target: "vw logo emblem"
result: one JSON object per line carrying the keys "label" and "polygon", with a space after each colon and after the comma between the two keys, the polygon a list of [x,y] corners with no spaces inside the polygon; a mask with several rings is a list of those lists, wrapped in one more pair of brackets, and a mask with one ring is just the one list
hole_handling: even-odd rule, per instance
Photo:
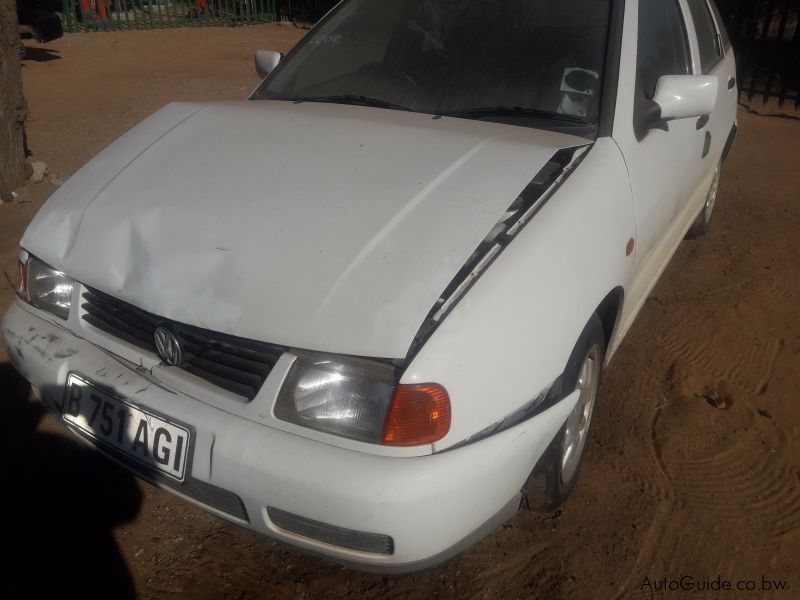
{"label": "vw logo emblem", "polygon": [[173,333],[163,326],[160,326],[155,329],[154,336],[154,340],[157,351],[159,355],[165,364],[171,366],[179,366],[182,361],[182,353],[179,341]]}

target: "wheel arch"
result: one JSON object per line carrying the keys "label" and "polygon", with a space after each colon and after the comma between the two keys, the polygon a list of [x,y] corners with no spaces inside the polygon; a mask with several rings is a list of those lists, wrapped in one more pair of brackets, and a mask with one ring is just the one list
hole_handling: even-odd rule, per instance
{"label": "wheel arch", "polygon": [[624,298],[624,290],[622,286],[617,286],[608,293],[598,306],[595,312],[599,317],[603,326],[606,346],[606,363],[611,355],[611,347],[621,316]]}

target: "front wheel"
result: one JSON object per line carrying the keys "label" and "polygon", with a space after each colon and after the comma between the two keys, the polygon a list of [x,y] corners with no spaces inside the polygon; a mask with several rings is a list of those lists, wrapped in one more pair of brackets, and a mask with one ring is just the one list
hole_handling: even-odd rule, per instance
{"label": "front wheel", "polygon": [[605,338],[602,324],[598,316],[594,315],[582,333],[565,370],[564,378],[570,389],[578,389],[579,395],[576,404],[563,426],[540,459],[524,488],[525,505],[528,509],[548,512],[554,510],[568,498],[577,482],[598,394],[605,351]]}

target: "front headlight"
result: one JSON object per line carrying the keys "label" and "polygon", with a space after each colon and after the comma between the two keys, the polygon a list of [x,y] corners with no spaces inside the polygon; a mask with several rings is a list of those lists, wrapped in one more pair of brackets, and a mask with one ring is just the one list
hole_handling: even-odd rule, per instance
{"label": "front headlight", "polygon": [[437,384],[401,385],[396,383],[396,369],[392,365],[370,360],[297,351],[297,357],[276,401],[275,416],[282,420],[306,427],[366,442],[405,446],[431,443],[445,436],[450,426],[450,404],[447,392]]}
{"label": "front headlight", "polygon": [[19,256],[20,284],[18,292],[19,297],[35,307],[48,312],[65,320],[68,318],[74,284],[73,280],[62,273],[52,268],[23,250]]}

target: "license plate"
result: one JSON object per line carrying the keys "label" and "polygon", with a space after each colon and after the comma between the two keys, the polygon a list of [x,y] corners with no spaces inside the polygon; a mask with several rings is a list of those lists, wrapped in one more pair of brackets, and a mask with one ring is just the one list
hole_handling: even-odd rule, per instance
{"label": "license plate", "polygon": [[105,392],[75,374],[69,374],[62,418],[91,437],[115,448],[134,460],[156,469],[177,480],[184,481],[190,438],[189,429],[154,414],[136,407]]}

